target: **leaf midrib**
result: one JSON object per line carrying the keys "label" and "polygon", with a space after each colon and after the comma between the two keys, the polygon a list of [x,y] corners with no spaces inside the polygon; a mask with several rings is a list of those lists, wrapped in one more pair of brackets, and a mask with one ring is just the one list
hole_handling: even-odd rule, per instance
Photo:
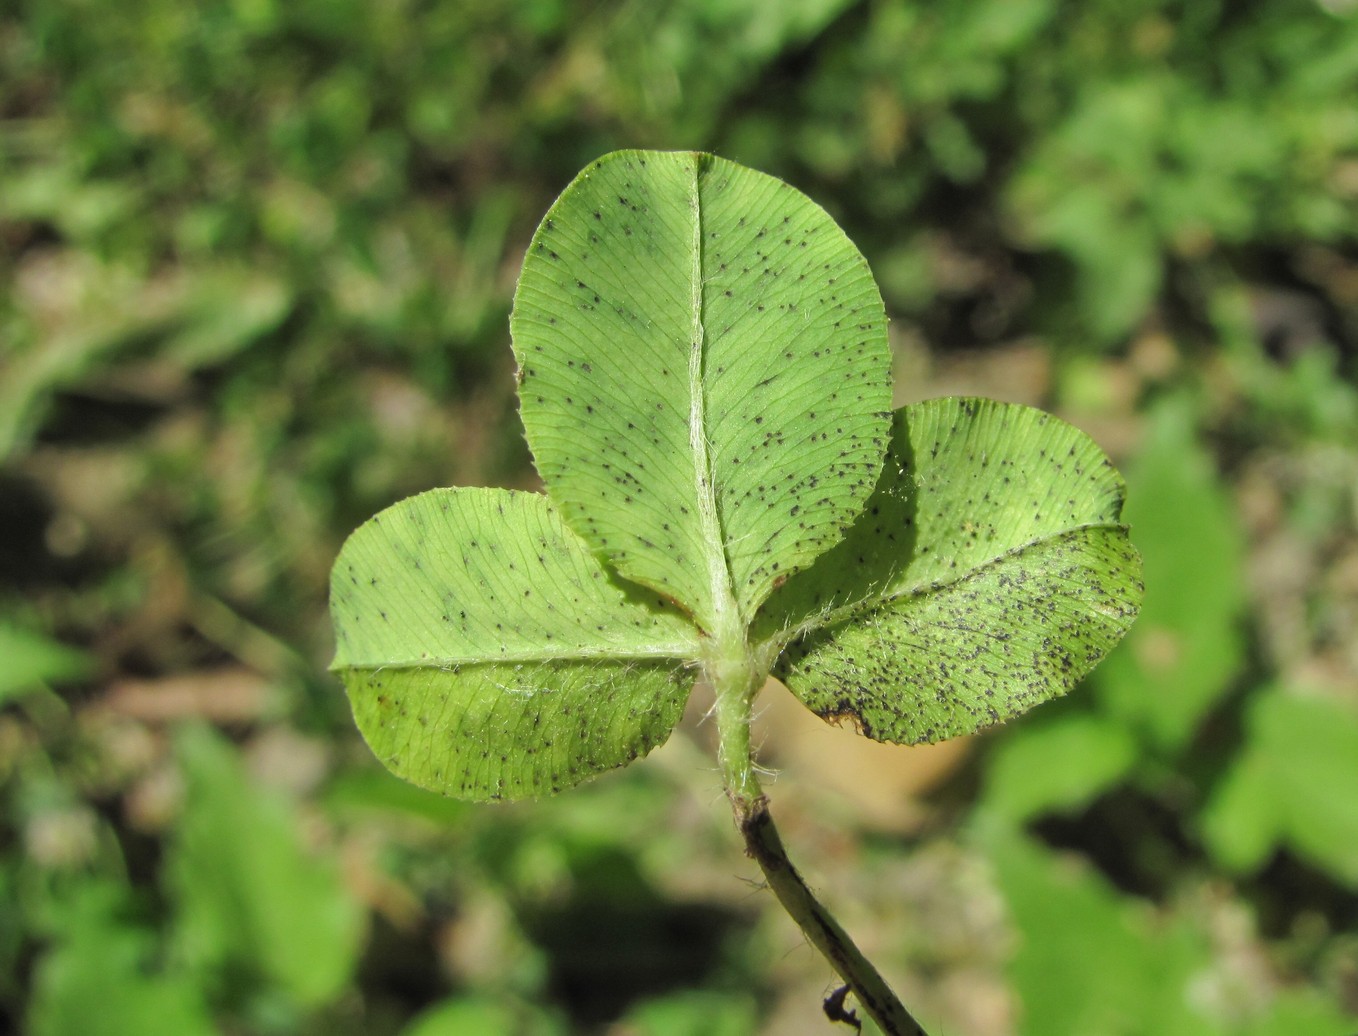
{"label": "leaf midrib", "polygon": [[641,648],[619,650],[615,648],[514,651],[489,655],[485,654],[429,657],[371,662],[353,660],[337,661],[330,666],[330,671],[354,670],[375,671],[385,669],[407,670],[412,669],[506,664],[538,664],[610,661],[667,660],[686,663],[696,659],[698,652],[697,645],[692,642],[677,642]]}
{"label": "leaf midrib", "polygon": [[690,406],[689,421],[690,446],[694,454],[694,477],[702,545],[707,564],[710,614],[708,633],[718,641],[744,637],[746,624],[736,599],[724,533],[718,508],[710,455],[706,408],[705,367],[707,347],[704,298],[704,260],[702,207],[699,187],[704,168],[703,156],[694,154],[690,191],[690,205],[693,228],[693,242],[690,286],[692,321],[690,337],[689,375]]}
{"label": "leaf midrib", "polygon": [[912,584],[887,593],[869,596],[827,611],[767,640],[764,647],[766,653],[771,648],[779,654],[787,645],[816,632],[848,622],[857,617],[909,598],[916,598],[943,591],[974,577],[986,570],[1036,548],[1090,531],[1098,529],[1128,532],[1128,525],[1118,522],[1100,521],[1079,524],[1053,534],[1036,538],[997,554],[948,579]]}

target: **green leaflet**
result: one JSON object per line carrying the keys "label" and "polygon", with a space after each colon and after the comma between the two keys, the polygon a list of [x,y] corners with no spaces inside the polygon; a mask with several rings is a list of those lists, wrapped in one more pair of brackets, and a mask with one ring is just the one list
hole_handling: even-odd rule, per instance
{"label": "green leaflet", "polygon": [[639,757],[665,741],[680,718],[693,676],[674,663],[575,662],[528,665],[478,665],[445,669],[357,670],[346,678],[356,721],[374,752],[394,773],[423,787],[470,800],[514,799],[552,794]]}
{"label": "green leaflet", "polygon": [[839,545],[780,589],[761,614],[755,631],[768,656],[788,644],[773,672],[814,711],[830,720],[849,719],[873,739],[904,743],[943,740],[1001,721],[1070,689],[1119,639],[1133,620],[1140,600],[1139,559],[1119,521],[1124,485],[1107,459],[1086,436],[1048,414],[1028,408],[973,399],[940,399],[898,410],[884,472],[860,519]]}
{"label": "green leaflet", "polygon": [[775,179],[711,156],[689,153],[617,152],[584,169],[553,206],[531,243],[517,290],[511,324],[521,380],[521,408],[527,436],[550,495],[572,527],[623,574],[679,602],[706,631],[740,632],[779,579],[804,566],[838,540],[874,487],[889,422],[889,360],[882,303],[865,261],[832,220],[804,195]]}
{"label": "green leaflet", "polygon": [[392,506],[357,530],[344,545],[332,573],[331,606],[338,642],[333,668],[345,682],[360,729],[379,758],[398,775],[427,788],[469,799],[516,798],[553,792],[641,755],[665,740],[677,721],[693,679],[684,663],[698,654],[696,630],[664,602],[620,583],[596,561],[541,496],[490,489],[433,490]]}

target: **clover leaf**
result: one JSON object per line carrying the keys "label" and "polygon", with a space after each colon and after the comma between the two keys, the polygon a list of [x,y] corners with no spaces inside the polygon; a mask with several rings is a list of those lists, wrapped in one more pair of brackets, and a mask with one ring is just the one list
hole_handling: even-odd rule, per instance
{"label": "clover leaf", "polygon": [[974,399],[938,399],[890,412],[890,362],[883,305],[864,259],[823,209],[783,182],[707,154],[622,151],[598,159],[569,185],[538,227],[523,263],[511,323],[525,429],[547,496],[476,488],[433,490],[389,507],[350,536],[333,568],[331,603],[338,647],[333,667],[347,687],[359,728],[387,767],[419,785],[466,799],[509,799],[555,792],[643,754],[667,739],[697,678],[713,684],[725,782],[747,845],[780,898],[888,1032],[922,1032],[788,865],[753,770],[749,741],[750,702],[773,673],[818,714],[880,740],[910,744],[972,733],[1067,691],[1122,637],[1140,607],[1139,559],[1120,520],[1124,484],[1103,453],[1081,432],[1038,410]]}

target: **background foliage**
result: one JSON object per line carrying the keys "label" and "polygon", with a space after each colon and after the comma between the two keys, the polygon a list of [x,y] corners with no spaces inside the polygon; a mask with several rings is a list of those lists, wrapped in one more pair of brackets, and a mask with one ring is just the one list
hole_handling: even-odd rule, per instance
{"label": "background foliage", "polygon": [[768,899],[751,893],[708,756],[700,701],[673,741],[645,763],[560,799],[508,808],[459,806],[396,784],[368,756],[329,677],[325,576],[346,532],[385,504],[434,484],[534,484],[515,416],[506,316],[523,247],[546,206],[581,165],[614,147],[704,148],[782,177],[825,204],[869,257],[892,314],[898,403],[961,390],[1049,406],[1091,433],[1125,468],[1150,592],[1133,636],[1081,691],[1001,733],[929,750],[881,748],[821,726],[769,690],[764,761],[783,773],[772,794],[795,854],[921,1016],[943,1033],[1321,1035],[1353,1031],[1358,1008],[1358,105],[1358,9],[1329,2],[750,0],[421,2],[417,0],[16,1],[0,20],[0,1030],[65,1033],[824,1033],[816,1002],[831,978]]}

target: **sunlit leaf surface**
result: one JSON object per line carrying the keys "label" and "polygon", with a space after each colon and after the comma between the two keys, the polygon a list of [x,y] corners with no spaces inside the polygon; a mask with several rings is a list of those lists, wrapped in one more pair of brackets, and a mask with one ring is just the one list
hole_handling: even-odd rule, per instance
{"label": "sunlit leaf surface", "polygon": [[781,577],[804,566],[838,540],[875,484],[888,427],[889,365],[883,305],[865,261],[832,220],[804,195],[778,180],[714,157],[689,153],[618,152],[586,168],[555,204],[532,240],[516,295],[512,329],[521,378],[521,407],[528,440],[551,495],[572,527],[625,575],[675,599],[709,632],[732,597],[742,625]]}
{"label": "sunlit leaf surface", "polygon": [[1135,617],[1141,594],[1138,557],[1119,521],[1124,487],[1114,467],[1088,437],[1048,414],[1028,408],[973,399],[940,399],[899,410],[885,468],[862,516],[841,544],[783,587],[762,614],[757,631],[775,644],[792,639],[774,671],[811,709],[830,720],[847,720],[873,739],[903,743],[943,740],[1001,721],[1070,689],[1117,642]]}
{"label": "sunlit leaf surface", "polygon": [[394,505],[357,530],[344,547],[333,570],[331,600],[338,646],[334,666],[349,690],[357,722],[375,752],[393,771],[419,785],[468,799],[513,798],[555,791],[644,754],[667,737],[679,716],[693,677],[683,663],[697,654],[695,629],[654,595],[623,585],[598,563],[540,495],[486,489],[433,490]]}

